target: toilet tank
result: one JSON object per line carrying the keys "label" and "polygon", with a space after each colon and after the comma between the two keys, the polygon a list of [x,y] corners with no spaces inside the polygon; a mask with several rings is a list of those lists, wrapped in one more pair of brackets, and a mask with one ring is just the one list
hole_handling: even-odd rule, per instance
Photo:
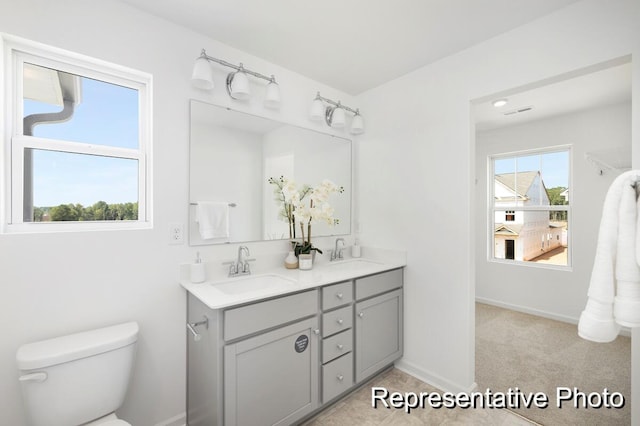
{"label": "toilet tank", "polygon": [[133,367],[137,337],[139,328],[136,321],[60,337],[24,345],[19,348],[16,355],[25,407],[30,425],[37,426],[63,426],[77,425],[91,421],[114,412],[123,402]]}

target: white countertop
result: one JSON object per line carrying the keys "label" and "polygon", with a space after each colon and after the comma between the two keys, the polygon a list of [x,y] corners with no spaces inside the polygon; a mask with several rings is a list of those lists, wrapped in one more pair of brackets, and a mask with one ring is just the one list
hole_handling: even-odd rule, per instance
{"label": "white countertop", "polygon": [[252,274],[230,278],[219,273],[219,268],[213,269],[211,265],[207,265],[207,281],[200,283],[192,283],[189,279],[189,264],[181,265],[181,286],[196,297],[211,309],[220,309],[305,290],[329,284],[348,280],[406,266],[406,254],[403,252],[369,248],[362,251],[365,256],[358,258],[351,258],[330,262],[318,257],[311,270],[286,269],[281,261],[279,266],[268,265],[256,268]]}

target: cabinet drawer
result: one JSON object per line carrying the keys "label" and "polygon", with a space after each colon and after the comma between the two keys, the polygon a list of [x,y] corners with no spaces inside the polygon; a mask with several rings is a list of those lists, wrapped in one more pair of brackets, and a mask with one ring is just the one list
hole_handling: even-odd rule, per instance
{"label": "cabinet drawer", "polygon": [[353,299],[352,283],[349,281],[322,287],[322,306],[323,310],[327,310],[344,305],[351,302]]}
{"label": "cabinet drawer", "polygon": [[350,389],[353,384],[353,357],[352,353],[350,353],[327,364],[322,367],[322,374],[323,378],[322,389],[322,402],[325,403],[331,400],[342,393]]}
{"label": "cabinet drawer", "polygon": [[305,292],[296,294],[227,310],[224,312],[224,340],[227,341],[267,329],[299,319],[316,314],[318,305],[318,298],[317,289]]}
{"label": "cabinet drawer", "polygon": [[327,337],[344,330],[351,328],[353,324],[353,309],[351,305],[323,314],[322,321],[322,329],[323,337]]}
{"label": "cabinet drawer", "polygon": [[396,270],[389,271],[374,275],[358,279],[357,278],[355,284],[356,292],[356,299],[359,300],[402,287],[403,283],[403,273],[402,269],[394,269]]}
{"label": "cabinet drawer", "polygon": [[322,362],[326,363],[351,351],[353,347],[353,334],[351,329],[325,339],[322,342],[323,347]]}

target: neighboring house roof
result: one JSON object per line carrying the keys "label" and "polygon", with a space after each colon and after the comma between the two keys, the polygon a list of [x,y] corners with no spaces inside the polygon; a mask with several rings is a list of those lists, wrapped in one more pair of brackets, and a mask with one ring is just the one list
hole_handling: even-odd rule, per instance
{"label": "neighboring house roof", "polygon": [[499,235],[518,236],[521,230],[524,225],[522,224],[511,224],[507,225],[503,224],[495,224],[495,232],[494,230],[495,235]]}
{"label": "neighboring house roof", "polygon": [[515,191],[516,195],[524,198],[535,179],[539,175],[539,171],[527,171],[529,172],[524,172],[501,174],[496,174],[495,179],[508,188]]}

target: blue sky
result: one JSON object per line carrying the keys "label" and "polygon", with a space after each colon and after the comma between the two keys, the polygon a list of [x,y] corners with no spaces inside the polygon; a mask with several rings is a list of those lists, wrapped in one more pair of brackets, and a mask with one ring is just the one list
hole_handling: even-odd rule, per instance
{"label": "blue sky", "polygon": [[563,187],[567,188],[569,185],[569,151],[558,152],[506,158],[495,159],[495,174],[534,171],[541,171],[542,177],[546,188]]}
{"label": "blue sky", "polygon": [[[35,150],[34,155],[34,206],[51,206],[70,203],[79,203],[87,207],[100,200],[110,203],[138,202],[137,188],[138,168],[137,161],[133,160],[84,155],[42,150]],[[138,145],[138,92],[132,89],[86,78],[81,78],[81,103],[77,106],[73,116],[69,121],[63,123],[41,124],[34,127],[34,136],[101,145],[136,149]],[[24,99],[24,116],[36,113],[53,112],[61,110],[60,106]]]}

